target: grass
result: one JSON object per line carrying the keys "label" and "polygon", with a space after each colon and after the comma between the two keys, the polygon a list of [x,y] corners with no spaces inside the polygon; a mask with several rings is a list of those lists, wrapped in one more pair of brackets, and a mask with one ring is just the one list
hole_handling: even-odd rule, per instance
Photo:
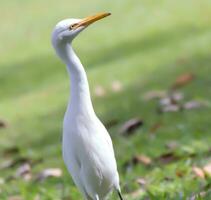
{"label": "grass", "polygon": [[[148,183],[136,199],[186,199],[202,191],[208,191],[210,186],[210,179],[193,178],[192,166],[203,166],[211,161],[211,157],[209,151],[211,142],[210,129],[210,101],[207,108],[173,113],[157,114],[157,103],[153,101],[146,102],[143,97],[146,92],[153,90],[167,90],[179,75],[188,72],[195,74],[196,79],[182,89],[186,99],[202,100],[208,102],[211,98],[210,88],[211,16],[211,3],[207,0],[168,1],[164,0],[155,1],[149,0],[100,1],[85,2],[81,0],[74,2],[65,0],[61,3],[57,1],[31,1],[8,1],[2,0],[0,10],[0,36],[1,40],[0,51],[0,118],[9,123],[6,129],[0,129],[0,164],[9,159],[14,159],[18,156],[33,159],[42,159],[43,161],[33,166],[32,171],[34,175],[46,168],[58,167],[63,169],[64,175],[60,178],[47,179],[41,183],[32,181],[27,182],[21,179],[8,180],[9,176],[14,175],[17,167],[1,170],[0,178],[5,179],[5,183],[0,184],[0,199],[7,199],[11,196],[16,195],[28,200],[33,200],[39,196],[41,200],[54,199],[80,199],[81,197],[71,180],[64,166],[61,156],[61,132],[62,120],[69,94],[69,82],[65,67],[55,56],[50,43],[50,35],[53,27],[59,20],[69,17],[83,17],[101,11],[110,11],[112,16],[92,26],[79,36],[74,43],[75,48],[84,65],[88,74],[94,107],[97,114],[104,123],[114,119],[119,121],[117,125],[109,129],[114,144],[121,180],[122,190],[125,195],[137,190],[139,186],[134,180],[139,177],[146,179]],[[153,159],[167,152],[165,145],[172,141],[176,141],[179,145],[175,152],[183,158],[166,165],[155,162],[149,168],[141,164],[125,170],[125,163],[137,154],[145,154]],[[144,126],[136,131],[134,135],[126,138],[117,133],[122,123],[127,120],[137,116],[144,120]],[[102,85],[107,91],[106,96],[102,98],[96,97],[93,92],[96,85]],[[119,80],[123,85],[123,91],[115,93],[110,90],[112,80]],[[21,150],[18,155],[13,155],[9,158],[3,156],[3,152],[9,147],[17,147]],[[163,124],[153,137],[150,134],[150,128],[157,123]],[[210,199],[211,194],[208,192],[203,199]],[[177,176],[176,172],[182,172],[182,177]],[[134,199],[130,196],[126,199]]]}

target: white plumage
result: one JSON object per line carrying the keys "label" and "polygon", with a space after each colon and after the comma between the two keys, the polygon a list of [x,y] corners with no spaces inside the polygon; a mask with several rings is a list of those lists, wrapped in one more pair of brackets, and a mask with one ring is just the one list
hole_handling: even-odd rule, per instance
{"label": "white plumage", "polygon": [[107,131],[104,126],[97,117],[94,111],[91,100],[90,95],[88,82],[85,71],[80,61],[74,52],[71,45],[72,42],[75,37],[90,24],[109,15],[109,13],[104,13],[82,19],[67,19],[60,22],[54,28],[52,35],[52,43],[55,50],[60,59],[66,64],[71,81],[71,97],[65,114],[63,126],[63,158],[68,170],[72,177],[74,182],[86,200],[98,200],[105,199],[111,190],[114,189],[118,192],[120,199],[122,199],[120,192],[119,179],[114,152],[111,139]]}

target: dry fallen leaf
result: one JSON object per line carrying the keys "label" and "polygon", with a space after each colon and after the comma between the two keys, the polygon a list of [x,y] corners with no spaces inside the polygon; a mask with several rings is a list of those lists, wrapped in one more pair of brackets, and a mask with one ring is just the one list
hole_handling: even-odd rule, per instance
{"label": "dry fallen leaf", "polygon": [[149,132],[152,133],[156,133],[154,132],[158,131],[158,128],[159,130],[162,126],[162,123],[160,122],[155,123],[151,128],[150,126]]}
{"label": "dry fallen leaf", "polygon": [[13,160],[7,160],[3,163],[0,165],[0,169],[2,169],[11,168],[24,163],[29,163],[31,162],[30,159],[23,157],[19,157]]}
{"label": "dry fallen leaf", "polygon": [[167,106],[172,105],[172,99],[170,97],[167,97],[160,99],[159,104],[162,106]]}
{"label": "dry fallen leaf", "polygon": [[136,182],[141,186],[145,186],[147,183],[147,181],[143,178],[139,178],[135,180],[137,181]]}
{"label": "dry fallen leaf", "polygon": [[185,171],[180,170],[176,170],[176,176],[181,178],[185,176]]}
{"label": "dry fallen leaf", "polygon": [[187,102],[183,105],[184,110],[185,109],[188,110],[195,109],[199,108],[203,106],[201,102],[197,101],[193,101],[195,100]]}
{"label": "dry fallen leaf", "polygon": [[168,105],[162,108],[161,109],[160,111],[165,113],[166,112],[177,112],[181,110],[181,107],[179,105],[173,104],[172,105]]}
{"label": "dry fallen leaf", "polygon": [[31,171],[31,167],[29,163],[25,163],[19,167],[16,172],[16,177],[20,177],[27,181],[31,180],[32,176]]}
{"label": "dry fallen leaf", "polygon": [[42,162],[42,159],[33,160],[25,157],[16,157],[18,158],[6,160],[2,163],[0,165],[0,170],[14,167],[18,166],[25,163],[30,163],[30,165],[34,165],[39,163]]}
{"label": "dry fallen leaf", "polygon": [[129,120],[124,123],[120,129],[120,133],[124,135],[130,135],[141,126],[143,125],[143,120],[142,120],[138,118],[133,118]]}
{"label": "dry fallen leaf", "polygon": [[175,82],[172,87],[174,89],[182,87],[186,85],[192,81],[195,77],[193,74],[193,73],[188,72],[186,73],[185,73],[177,77]]}
{"label": "dry fallen leaf", "polygon": [[206,178],[205,177],[205,174],[203,170],[201,168],[194,166],[192,169],[192,170],[196,176],[197,177],[198,177],[202,179]]}
{"label": "dry fallen leaf", "polygon": [[10,156],[16,154],[17,154],[21,151],[20,150],[18,147],[14,146],[9,148],[8,148],[3,151],[3,154],[5,157]]}
{"label": "dry fallen leaf", "polygon": [[204,171],[207,176],[211,177],[211,163],[208,164],[203,167],[203,169]]}
{"label": "dry fallen leaf", "polygon": [[122,91],[123,87],[122,83],[120,81],[116,80],[114,81],[113,81],[111,86],[112,90],[112,91],[117,92],[118,92]]}
{"label": "dry fallen leaf", "polygon": [[176,150],[174,149],[178,148],[179,145],[177,141],[169,141],[168,144],[167,142],[165,146],[170,150]]}
{"label": "dry fallen leaf", "polygon": [[158,111],[162,113],[165,112],[177,112],[181,110],[182,109],[181,104],[180,106],[182,100],[184,97],[183,93],[174,91],[174,92],[167,93],[165,97],[159,99],[159,107]]}
{"label": "dry fallen leaf", "polygon": [[7,126],[7,124],[4,120],[0,119],[0,128],[6,128]]}
{"label": "dry fallen leaf", "polygon": [[11,196],[7,198],[9,199],[7,200],[23,200],[21,196]]}
{"label": "dry fallen leaf", "polygon": [[180,159],[177,155],[176,156],[174,152],[167,152],[169,153],[165,153],[161,155],[157,158],[160,162],[164,164],[168,164],[168,163],[176,161]]}
{"label": "dry fallen leaf", "polygon": [[21,176],[26,173],[29,173],[31,170],[31,166],[27,163],[25,163],[19,167],[16,172],[16,176]]}
{"label": "dry fallen leaf", "polygon": [[184,94],[182,92],[174,91],[175,92],[171,92],[170,95],[169,95],[173,103],[174,102],[178,102],[184,99]]}
{"label": "dry fallen leaf", "polygon": [[98,97],[104,97],[106,95],[106,91],[103,86],[99,85],[97,85],[94,90],[94,94]]}
{"label": "dry fallen leaf", "polygon": [[134,156],[132,160],[133,164],[136,164],[141,163],[145,165],[150,165],[152,162],[151,158],[148,157],[148,156],[141,154],[143,155],[138,155]]}
{"label": "dry fallen leaf", "polygon": [[144,100],[148,101],[154,99],[158,99],[166,97],[167,93],[166,91],[160,90],[154,90],[152,91],[146,92],[144,95]]}
{"label": "dry fallen leaf", "polygon": [[151,158],[147,156],[142,154],[143,155],[136,155],[134,156],[129,160],[125,162],[124,167],[126,171],[131,171],[133,167],[134,166],[138,164],[142,164],[146,166],[150,166],[152,162]]}
{"label": "dry fallen leaf", "polygon": [[0,164],[0,170],[6,169],[12,167],[14,162],[11,158],[10,160],[6,160]]}
{"label": "dry fallen leaf", "polygon": [[46,178],[53,177],[57,177],[57,178],[62,176],[62,170],[58,168],[48,168],[50,169],[46,169],[42,171],[42,172],[38,174],[36,180],[38,181],[42,181],[46,179]]}

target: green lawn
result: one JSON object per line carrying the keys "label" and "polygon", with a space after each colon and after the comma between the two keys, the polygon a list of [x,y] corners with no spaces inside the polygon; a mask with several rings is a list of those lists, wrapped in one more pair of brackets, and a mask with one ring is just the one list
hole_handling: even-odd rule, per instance
{"label": "green lawn", "polygon": [[[17,196],[25,200],[59,200],[82,199],[66,170],[61,157],[61,130],[63,117],[69,95],[69,82],[65,67],[56,57],[50,43],[51,32],[55,24],[62,19],[71,17],[80,18],[103,11],[111,12],[112,16],[91,26],[78,37],[74,43],[75,48],[87,71],[95,111],[102,121],[106,124],[114,120],[119,122],[109,129],[113,141],[121,179],[122,192],[128,200],[133,199],[186,199],[203,192],[203,197],[198,196],[194,199],[211,199],[211,182],[209,177],[204,178],[196,177],[191,167],[196,166],[201,168],[211,162],[211,122],[211,78],[211,0],[180,0],[176,1],[164,0],[155,1],[151,0],[86,1],[78,0],[74,3],[69,0],[57,1],[7,0],[1,0],[0,13],[0,45],[0,120],[6,122],[6,128],[0,128],[0,199],[6,200],[13,196]],[[183,101],[195,100],[205,102],[206,106],[201,108],[161,114],[157,112],[157,101],[144,101],[144,93],[155,90],[168,90],[179,76],[185,73],[194,73],[194,80],[178,90],[185,96]],[[26,181],[21,178],[13,178],[21,162],[12,167],[2,169],[2,165],[11,160],[16,161],[21,158],[29,159],[32,167],[32,180]],[[131,136],[126,137],[119,134],[119,130],[124,122],[135,117],[140,117],[144,122],[143,126],[138,129]],[[34,180],[37,174],[47,168],[61,168],[64,174],[59,178],[48,178],[41,182]],[[148,167],[143,164],[126,166],[133,156],[143,154],[151,158],[152,162]],[[171,151],[178,158],[167,164],[160,162],[158,157]],[[123,91],[116,93],[111,91],[111,83],[116,80],[120,81],[123,86]],[[107,91],[105,97],[97,97],[94,93],[95,87],[100,85]],[[5,156],[5,150],[12,147],[17,147],[20,151]],[[160,128],[153,134],[149,132],[155,124],[161,124]],[[165,147],[172,143],[177,143],[176,149],[170,150]],[[146,184],[140,186],[136,181],[137,177],[145,180]],[[139,195],[133,193],[141,188]],[[111,199],[117,199],[114,193]]]}

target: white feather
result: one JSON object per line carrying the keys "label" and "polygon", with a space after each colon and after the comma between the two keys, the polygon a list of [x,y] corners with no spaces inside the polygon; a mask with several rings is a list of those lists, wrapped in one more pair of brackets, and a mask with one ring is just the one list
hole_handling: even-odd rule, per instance
{"label": "white feather", "polygon": [[90,96],[89,87],[85,71],[80,61],[72,49],[71,42],[85,27],[82,27],[75,31],[69,31],[68,29],[69,25],[81,21],[77,19],[68,19],[70,20],[65,20],[59,23],[55,28],[52,35],[52,42],[57,54],[67,66],[71,81],[71,97],[65,114],[63,126],[63,159],[76,185],[87,200],[92,199],[94,200],[103,199],[107,196],[112,189],[120,190],[119,183],[119,179],[113,147],[111,139],[107,131],[96,115],[93,108]]}

